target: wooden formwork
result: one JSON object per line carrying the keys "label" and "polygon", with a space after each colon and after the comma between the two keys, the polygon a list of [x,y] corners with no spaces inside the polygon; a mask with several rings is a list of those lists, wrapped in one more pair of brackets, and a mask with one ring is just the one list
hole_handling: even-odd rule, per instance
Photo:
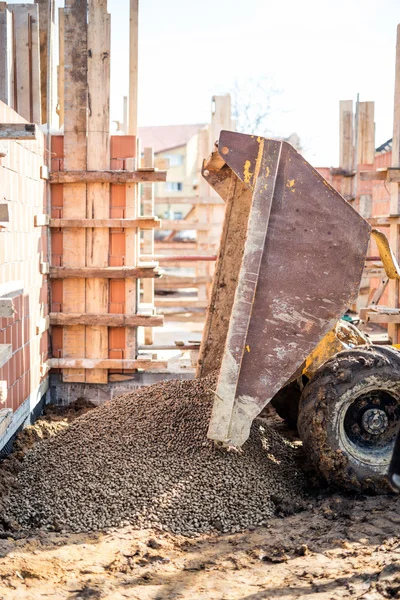
{"label": "wooden formwork", "polygon": [[143,368],[151,369],[153,363],[150,359],[138,361],[137,326],[146,326],[146,330],[163,323],[161,318],[155,318],[152,311],[138,313],[138,280],[158,277],[157,263],[140,265],[138,253],[139,228],[149,230],[160,225],[150,206],[146,206],[146,219],[139,215],[138,183],[165,180],[165,174],[147,165],[145,169],[137,168],[137,139],[135,134],[124,136],[109,136],[110,22],[106,0],[89,1],[67,0],[62,20],[64,35],[64,87],[63,108],[64,136],[52,136],[52,166],[50,177],[52,192],[52,211],[50,223],[52,231],[52,262],[50,270],[53,294],[50,320],[53,325],[53,360],[49,362],[52,367],[62,368],[63,382],[108,383],[109,369],[121,371]]}

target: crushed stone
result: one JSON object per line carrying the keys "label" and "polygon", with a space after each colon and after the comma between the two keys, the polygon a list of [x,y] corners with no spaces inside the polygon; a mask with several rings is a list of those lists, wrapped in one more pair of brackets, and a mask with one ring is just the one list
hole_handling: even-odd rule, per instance
{"label": "crushed stone", "polygon": [[143,529],[155,528],[185,535],[196,535],[208,531],[234,532],[264,523],[275,514],[276,498],[300,503],[304,486],[304,476],[295,462],[296,448],[261,419],[254,421],[249,439],[240,451],[229,451],[214,444],[206,436],[213,400],[214,376],[202,379],[164,381],[121,396],[83,415],[51,437],[41,440],[25,454],[17,470],[7,496],[3,499],[3,522],[9,528],[44,528],[55,531],[82,532],[128,525]]}

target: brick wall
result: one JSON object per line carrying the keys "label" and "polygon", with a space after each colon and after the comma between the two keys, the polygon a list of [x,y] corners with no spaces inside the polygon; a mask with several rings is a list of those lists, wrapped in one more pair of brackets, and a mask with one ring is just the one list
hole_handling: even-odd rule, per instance
{"label": "brick wall", "polygon": [[[41,274],[41,263],[48,263],[47,252],[47,227],[35,227],[35,216],[46,213],[46,197],[45,182],[41,177],[41,168],[44,164],[44,135],[39,131],[37,139],[32,141],[4,141],[6,156],[0,159],[0,203],[7,203],[9,210],[9,222],[0,227],[0,295],[11,294],[14,299],[15,313],[13,317],[0,319],[0,344],[12,344],[12,357],[0,370],[0,381],[6,381],[7,397],[0,405],[0,409],[7,408],[13,410],[13,419],[5,434],[0,435],[0,450],[5,437],[12,435],[12,430],[24,422],[27,416],[46,391],[47,377],[44,364],[48,357],[48,335],[46,317],[48,313],[48,291],[47,276]],[[0,122],[7,123],[26,122],[23,118],[0,101]]]}

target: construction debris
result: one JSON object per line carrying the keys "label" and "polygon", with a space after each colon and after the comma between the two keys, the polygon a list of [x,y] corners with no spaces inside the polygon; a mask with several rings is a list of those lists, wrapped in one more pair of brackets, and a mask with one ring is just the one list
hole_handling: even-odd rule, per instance
{"label": "construction debris", "polygon": [[21,464],[3,510],[7,528],[45,528],[56,531],[88,531],[129,524],[139,528],[156,528],[188,535],[209,531],[234,532],[263,523],[274,514],[277,500],[284,498],[300,506],[304,479],[295,462],[296,448],[274,431],[262,420],[255,421],[250,438],[240,452],[219,448],[206,438],[216,380],[212,375],[206,378],[188,381],[173,380],[142,388],[134,393],[120,397],[80,417],[68,428],[51,438],[40,442],[27,453]]}

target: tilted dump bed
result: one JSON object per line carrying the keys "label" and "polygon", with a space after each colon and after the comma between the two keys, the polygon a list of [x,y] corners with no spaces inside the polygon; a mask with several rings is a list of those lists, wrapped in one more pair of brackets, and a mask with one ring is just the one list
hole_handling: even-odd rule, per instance
{"label": "tilted dump bed", "polygon": [[356,298],[362,274],[371,229],[369,225],[289,143],[222,130],[217,153],[205,166],[202,174],[227,202],[225,222],[200,355],[198,375],[204,375],[219,367],[219,377],[208,435],[212,439],[234,446],[241,446],[248,437],[252,421],[269,401],[301,367],[307,357]]}

